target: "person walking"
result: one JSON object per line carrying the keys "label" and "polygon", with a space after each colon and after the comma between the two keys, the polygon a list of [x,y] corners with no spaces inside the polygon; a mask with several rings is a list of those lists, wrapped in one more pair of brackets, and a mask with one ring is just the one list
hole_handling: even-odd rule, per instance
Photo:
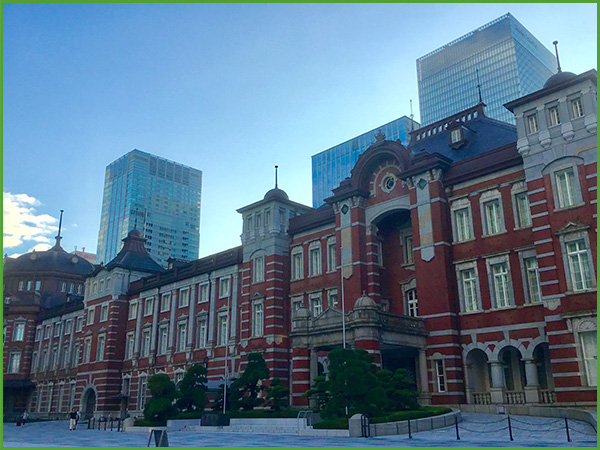
{"label": "person walking", "polygon": [[26,421],[28,418],[28,414],[26,410],[25,410],[22,416],[22,425],[24,426]]}
{"label": "person walking", "polygon": [[69,412],[70,427],[70,431],[72,431],[76,429],[77,423],[79,419],[79,415],[75,408],[74,407],[70,413]]}

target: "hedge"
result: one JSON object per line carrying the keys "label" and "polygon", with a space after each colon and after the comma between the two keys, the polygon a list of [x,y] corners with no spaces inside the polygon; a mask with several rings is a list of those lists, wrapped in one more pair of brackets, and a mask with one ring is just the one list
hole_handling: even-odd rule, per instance
{"label": "hedge", "polygon": [[[417,410],[414,410],[391,412],[384,415],[378,416],[371,418],[371,423],[378,423],[393,422],[417,419],[427,417],[448,413],[452,411],[451,408],[443,407],[424,406]],[[322,420],[314,425],[313,428],[318,429],[348,429],[348,417],[342,417],[340,418]]]}

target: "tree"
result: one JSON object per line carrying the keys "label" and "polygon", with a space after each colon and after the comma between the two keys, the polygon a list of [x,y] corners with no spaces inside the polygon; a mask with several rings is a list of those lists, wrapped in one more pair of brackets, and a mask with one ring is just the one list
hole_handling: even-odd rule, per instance
{"label": "tree", "polygon": [[206,385],[207,381],[207,369],[203,366],[196,364],[195,363],[187,372],[179,384],[179,389],[181,396],[177,401],[176,406],[182,411],[202,411],[208,402],[208,398],[206,393],[207,389]]}
{"label": "tree", "polygon": [[271,411],[278,411],[288,404],[287,398],[288,400],[289,389],[282,385],[279,378],[273,378],[269,386],[266,390],[267,394],[266,397],[268,402],[270,406]]}
{"label": "tree", "polygon": [[405,369],[397,369],[394,373],[392,380],[393,391],[388,394],[391,403],[391,407],[396,410],[412,410],[420,408],[418,401],[418,394],[412,373]]}
{"label": "tree", "polygon": [[177,410],[173,403],[179,397],[179,393],[168,375],[163,373],[154,375],[148,380],[148,384],[152,397],[146,404],[144,408],[144,417],[148,420],[164,424],[170,418],[177,414]]}
{"label": "tree", "polygon": [[301,395],[304,397],[314,397],[316,401],[316,407],[317,411],[322,411],[331,398],[329,391],[329,382],[325,376],[321,375],[314,378],[312,386],[306,392]]}
{"label": "tree", "polygon": [[241,377],[232,384],[232,392],[229,398],[233,409],[243,408],[245,410],[250,410],[264,402],[258,398],[258,393],[264,390],[264,386],[259,386],[259,382],[269,379],[270,376],[268,368],[261,353],[250,353],[248,356],[248,363]]}

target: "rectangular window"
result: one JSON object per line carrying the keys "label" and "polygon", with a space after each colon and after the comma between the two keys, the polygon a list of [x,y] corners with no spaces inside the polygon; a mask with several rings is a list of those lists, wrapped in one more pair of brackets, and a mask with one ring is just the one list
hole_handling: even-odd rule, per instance
{"label": "rectangular window", "polygon": [[528,293],[529,298],[529,302],[534,303],[539,303],[541,300],[541,293],[537,258],[535,257],[524,259],[524,262],[526,274],[526,286]]}
{"label": "rectangular window", "polygon": [[126,337],[125,358],[126,359],[132,359],[134,353],[134,349],[135,337],[134,332],[128,332]]}
{"label": "rectangular window", "polygon": [[413,237],[412,235],[410,236],[405,236],[403,240],[404,258],[405,264],[413,264],[414,262],[413,243]]}
{"label": "rectangular window", "polygon": [[264,256],[258,256],[253,259],[253,282],[256,283],[263,282],[265,277],[265,261]]}
{"label": "rectangular window", "polygon": [[80,346],[78,343],[74,345],[73,349],[72,358],[72,362],[71,366],[73,367],[77,367],[79,362],[79,358]]}
{"label": "rectangular window", "polygon": [[539,131],[537,116],[537,114],[533,114],[526,116],[527,129],[529,135],[537,132]]}
{"label": "rectangular window", "polygon": [[37,371],[39,361],[38,360],[38,352],[36,351],[35,350],[32,354],[31,372],[34,373]]}
{"label": "rectangular window", "polygon": [[271,219],[271,212],[270,210],[266,210],[265,213],[265,226],[266,226],[270,225]]}
{"label": "rectangular window", "polygon": [[228,318],[226,314],[219,315],[218,326],[217,345],[225,345],[227,341],[228,327]]}
{"label": "rectangular window", "polygon": [[[61,292],[66,292],[67,290],[67,284],[66,282],[62,282],[61,285]],[[96,292],[96,284],[94,284],[94,292]],[[30,283],[29,281],[28,283]]]}
{"label": "rectangular window", "polygon": [[454,211],[454,215],[456,231],[456,241],[460,242],[468,240],[472,238],[471,231],[471,223],[469,211],[469,208],[462,208]]}
{"label": "rectangular window", "polygon": [[298,280],[303,278],[303,259],[302,250],[300,249],[292,252],[292,259],[291,263],[292,267],[292,280]]}
{"label": "rectangular window", "polygon": [[462,139],[462,133],[460,128],[459,128],[451,131],[451,143],[456,143],[461,141]]}
{"label": "rectangular window", "polygon": [[177,352],[181,352],[185,351],[186,347],[187,329],[187,323],[183,322],[180,322],[177,327],[177,345],[176,350]]}
{"label": "rectangular window", "polygon": [[483,203],[484,209],[486,225],[486,234],[490,235],[499,233],[499,232],[503,231],[502,216],[500,208],[500,199],[496,199]]}
{"label": "rectangular window", "polygon": [[61,366],[62,368],[66,368],[68,365],[70,358],[68,345],[64,345],[63,348],[62,358],[62,362]]}
{"label": "rectangular window", "polygon": [[25,284],[24,281],[19,281],[18,284],[18,289],[19,291],[23,291],[24,289]]}
{"label": "rectangular window", "polygon": [[220,278],[219,298],[229,297],[230,293],[230,281],[229,277],[223,277],[225,278]]}
{"label": "rectangular window", "polygon": [[165,312],[170,311],[171,307],[171,293],[166,293],[168,294],[163,294],[161,298],[160,309],[161,312]]}
{"label": "rectangular window", "polygon": [[257,213],[255,217],[255,221],[256,227],[257,229],[261,227],[262,227],[262,215]]}
{"label": "rectangular window", "polygon": [[56,322],[54,325],[54,337],[58,337],[61,335],[62,327],[62,323],[60,322]]}
{"label": "rectangular window", "polygon": [[575,192],[575,176],[573,168],[568,168],[568,169],[559,171],[555,173],[555,182],[557,191],[558,207],[563,208],[571,206],[576,203]]}
{"label": "rectangular window", "polygon": [[596,331],[588,331],[586,332],[580,332],[579,335],[586,378],[588,386],[597,386],[597,340]]}
{"label": "rectangular window", "polygon": [[460,271],[463,290],[464,301],[465,311],[468,312],[475,311],[479,310],[476,285],[478,281],[476,274],[474,269],[467,269]]}
{"label": "rectangular window", "polygon": [[149,328],[145,328],[142,332],[141,341],[141,349],[140,356],[143,357],[148,357],[150,353],[150,349],[151,331]]}
{"label": "rectangular window", "polygon": [[581,99],[577,98],[571,101],[571,103],[572,116],[575,118],[582,117],[584,114]]}
{"label": "rectangular window", "polygon": [[204,284],[199,286],[199,303],[208,302],[209,300],[209,286],[208,284]]}
{"label": "rectangular window", "polygon": [[521,228],[524,227],[528,227],[532,225],[532,222],[528,197],[528,192],[522,192],[514,195],[516,211],[517,212],[516,217],[517,227]]}
{"label": "rectangular window", "polygon": [[41,281],[36,281],[35,284],[35,289],[36,291],[40,291],[41,289]]}
{"label": "rectangular window", "polygon": [[48,368],[48,350],[49,349],[45,348],[42,353],[41,364],[41,370],[47,370]]}
{"label": "rectangular window", "polygon": [[35,336],[35,341],[40,341],[42,334],[42,327],[38,326],[36,329]]}
{"label": "rectangular window", "polygon": [[159,355],[163,355],[167,353],[168,337],[168,325],[161,325],[160,327],[159,325],[158,336],[158,350],[157,352]]}
{"label": "rectangular window", "polygon": [[23,341],[24,339],[25,325],[27,325],[23,322],[14,322],[13,338],[13,342],[19,341]]}
{"label": "rectangular window", "polygon": [[95,307],[92,307],[87,310],[87,320],[86,325],[92,325],[94,322],[95,311]]}
{"label": "rectangular window", "polygon": [[140,376],[139,378],[138,389],[138,410],[143,410],[146,403],[147,380],[147,376]]}
{"label": "rectangular window", "polygon": [[312,312],[313,317],[317,317],[321,314],[323,310],[321,297],[319,296],[315,296],[310,299],[311,310]]}
{"label": "rectangular window", "polygon": [[44,331],[44,338],[47,339],[50,337],[51,333],[52,326],[50,325],[46,325]]}
{"label": "rectangular window", "polygon": [[101,304],[100,318],[100,322],[107,321],[108,319],[109,304],[103,304],[102,306]]}
{"label": "rectangular window", "polygon": [[205,348],[207,341],[207,320],[204,316],[198,319],[197,324],[196,348]]}
{"label": "rectangular window", "polygon": [[434,361],[435,365],[436,374],[437,390],[439,392],[446,392],[446,385],[444,365],[444,361],[439,359]]}
{"label": "rectangular window", "polygon": [[495,303],[496,303],[495,308],[501,308],[509,306],[513,303],[512,302],[510,291],[508,268],[506,263],[501,263],[492,265],[492,274],[493,284]]}
{"label": "rectangular window", "polygon": [[309,249],[309,276],[315,276],[321,274],[321,250],[320,243],[317,243],[317,245],[312,245]]}
{"label": "rectangular window", "polygon": [[406,292],[407,305],[408,315],[414,317],[418,317],[418,307],[417,294],[416,289],[411,289]]}
{"label": "rectangular window", "polygon": [[131,302],[129,305],[129,310],[128,319],[132,320],[137,318],[138,303],[136,302]]}
{"label": "rectangular window", "polygon": [[252,225],[253,221],[252,220],[252,216],[248,216],[246,219],[246,229],[247,231],[251,231],[252,229]]}
{"label": "rectangular window", "polygon": [[560,118],[559,111],[557,105],[553,107],[549,108],[548,113],[549,111],[550,125],[550,126],[554,126],[560,124]]}
{"label": "rectangular window", "polygon": [[185,288],[187,289],[181,289],[179,293],[178,306],[180,308],[184,308],[189,306],[189,302],[190,294],[189,288]]}
{"label": "rectangular window", "polygon": [[98,337],[97,346],[96,361],[103,361],[104,359],[105,347],[105,339],[106,341],[105,335],[99,335]]}
{"label": "rectangular window", "polygon": [[52,348],[50,367],[52,369],[57,369],[59,364],[58,350],[58,346],[57,345]]}
{"label": "rectangular window", "polygon": [[103,278],[101,281],[100,279],[99,288],[99,292],[103,292],[105,287],[105,281]]}
{"label": "rectangular window", "polygon": [[572,283],[574,292],[593,288],[591,266],[586,245],[584,239],[578,240],[566,243],[567,252]]}
{"label": "rectangular window", "polygon": [[83,363],[86,364],[90,362],[91,348],[91,337],[89,337],[84,340],[83,355]]}
{"label": "rectangular window", "polygon": [[64,335],[67,335],[71,333],[72,331],[72,326],[73,322],[72,319],[67,319],[65,322]]}
{"label": "rectangular window", "polygon": [[76,330],[77,332],[81,332],[83,328],[83,316],[81,316],[77,318],[77,326]]}
{"label": "rectangular window", "polygon": [[331,289],[327,291],[328,295],[328,307],[331,308],[337,308],[339,307],[338,302],[338,293],[337,289]]}
{"label": "rectangular window", "polygon": [[13,374],[14,373],[19,373],[21,354],[21,352],[11,352],[9,356],[9,360],[8,369],[7,373]]}
{"label": "rectangular window", "polygon": [[327,272],[331,272],[335,271],[337,267],[336,254],[336,243],[335,238],[329,238],[327,244]]}
{"label": "rectangular window", "polygon": [[144,306],[144,316],[149,316],[153,314],[154,304],[154,297],[150,297],[145,299]]}
{"label": "rectangular window", "polygon": [[252,327],[252,336],[262,336],[264,333],[264,317],[263,302],[259,303],[253,303],[252,320],[253,320]]}
{"label": "rectangular window", "polygon": [[293,300],[292,303],[292,310],[294,313],[303,306],[303,302],[300,298],[299,300]]}

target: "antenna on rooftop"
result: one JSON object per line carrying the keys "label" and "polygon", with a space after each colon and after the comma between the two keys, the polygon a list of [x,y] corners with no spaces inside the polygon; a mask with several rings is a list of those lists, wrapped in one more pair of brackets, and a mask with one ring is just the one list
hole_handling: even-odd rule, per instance
{"label": "antenna on rooftop", "polygon": [[476,71],[477,84],[479,99],[479,103],[483,103],[482,97],[481,88],[479,77],[479,72],[477,68]]}
{"label": "antenna on rooftop", "polygon": [[557,72],[561,73],[561,68],[559,58],[557,45],[558,43],[558,41],[554,41],[553,44],[555,46],[555,50],[557,62]]}
{"label": "antenna on rooftop", "polygon": [[64,210],[60,210],[60,217],[59,222],[58,233],[56,237],[56,246],[58,246],[60,247],[61,234],[62,220]]}
{"label": "antenna on rooftop", "polygon": [[275,167],[275,187],[277,190],[278,186],[278,181],[277,177],[278,165],[273,166]]}

